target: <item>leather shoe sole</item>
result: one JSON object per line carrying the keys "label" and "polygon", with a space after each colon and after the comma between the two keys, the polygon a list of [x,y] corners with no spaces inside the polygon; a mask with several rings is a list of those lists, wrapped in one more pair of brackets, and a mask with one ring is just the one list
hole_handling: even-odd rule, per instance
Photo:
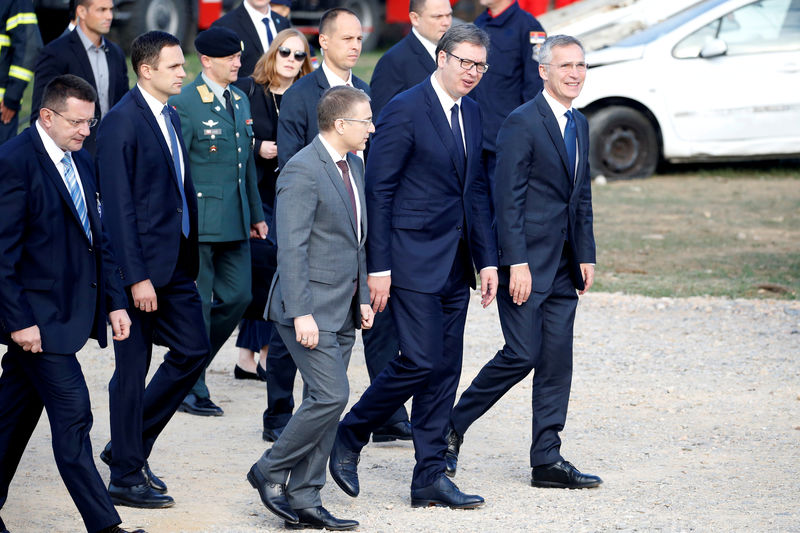
{"label": "leather shoe sole", "polygon": [[295,524],[299,522],[299,518],[291,508],[285,496],[285,489],[283,485],[277,483],[273,483],[264,478],[258,470],[254,463],[247,475],[247,479],[251,486],[258,491],[263,504],[274,514],[283,519],[287,522]]}

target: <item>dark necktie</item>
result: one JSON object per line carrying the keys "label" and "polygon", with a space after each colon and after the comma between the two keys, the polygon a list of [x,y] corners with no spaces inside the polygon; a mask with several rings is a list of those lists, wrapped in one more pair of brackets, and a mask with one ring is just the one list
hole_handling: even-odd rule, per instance
{"label": "dark necktie", "polygon": [[336,162],[336,164],[342,172],[342,176],[345,187],[349,195],[351,206],[353,213],[354,219],[358,222],[356,203],[354,192],[350,179],[348,164],[345,160],[341,160]]}
{"label": "dark necktie", "polygon": [[465,152],[459,117],[459,105],[455,103],[451,109],[451,127],[456,146],[458,162],[460,166],[459,169],[463,175],[465,171]]}
{"label": "dark necktie", "polygon": [[182,200],[182,211],[181,226],[183,235],[188,238],[190,230],[189,216],[187,203],[185,195],[181,169],[179,149],[181,149],[177,137],[175,130],[172,124],[168,107],[166,104],[162,110],[162,114],[165,120],[170,139],[172,157],[176,181]]}
{"label": "dark necktie", "polygon": [[568,110],[565,114],[567,121],[564,133],[564,138],[569,168],[569,174],[574,183],[575,178],[577,142],[575,121],[573,115],[572,110]]}
{"label": "dark necktie", "polygon": [[225,89],[223,93],[226,109],[230,115],[233,121],[235,122],[235,118],[234,111],[232,103],[230,91],[229,89]]}
{"label": "dark necktie", "polygon": [[266,27],[267,37],[268,46],[271,45],[272,41],[273,41],[274,37],[270,28],[270,17],[264,17],[262,20]]}

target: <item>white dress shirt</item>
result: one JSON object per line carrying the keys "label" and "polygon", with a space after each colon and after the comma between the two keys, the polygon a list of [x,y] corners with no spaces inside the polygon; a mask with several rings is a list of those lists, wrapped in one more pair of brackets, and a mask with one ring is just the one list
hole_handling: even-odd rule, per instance
{"label": "white dress shirt", "polygon": [[268,18],[273,38],[277,36],[277,30],[274,21],[271,16],[271,10],[268,5],[266,14],[260,12],[253,8],[247,0],[243,0],[243,4],[255,27],[264,52],[268,51],[269,45],[266,27],[263,21],[264,18]]}
{"label": "white dress shirt", "polygon": [[348,71],[348,78],[345,80],[341,78],[332,71],[327,65],[323,57],[322,68],[323,72],[327,80],[330,87],[335,87],[345,85],[353,86],[352,75],[352,71]]}
{"label": "white dress shirt", "polygon": [[[36,123],[36,129],[43,143],[45,149],[48,155],[53,162],[68,192],[70,188],[66,180],[64,167],[62,160],[65,154],[70,153],[64,151],[56,145],[55,141],[50,137],[37,120]],[[91,208],[86,200],[82,183],[77,166],[73,161],[72,165],[75,177],[79,186],[79,190],[87,209]]]}
{"label": "white dress shirt", "polygon": [[[164,116],[162,115],[162,111],[165,105],[145,90],[143,89],[141,85],[137,84],[137,86],[141,93],[145,101],[153,114],[160,129],[171,154],[173,149],[170,139],[170,136]],[[185,174],[185,163],[183,157],[182,150],[178,150],[181,168],[181,181],[183,181]],[[181,138],[177,130],[175,131],[179,144],[182,139]]]}
{"label": "white dress shirt", "polygon": [[[327,141],[322,135],[318,135],[319,138],[329,154],[334,163],[344,160],[348,167],[349,171],[349,178],[354,194],[356,208],[357,236],[359,243],[361,239],[361,222],[362,210],[359,199],[358,188],[354,179],[352,169],[345,155],[344,159]],[[343,180],[343,174],[340,168],[336,164],[336,168]]]}

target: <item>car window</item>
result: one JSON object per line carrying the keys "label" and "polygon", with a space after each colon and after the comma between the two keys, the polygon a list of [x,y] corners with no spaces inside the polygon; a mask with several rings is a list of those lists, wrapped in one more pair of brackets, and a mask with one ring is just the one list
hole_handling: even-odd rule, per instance
{"label": "car window", "polygon": [[677,58],[698,58],[701,48],[711,39],[718,38],[726,42],[728,55],[738,55],[800,49],[800,0],[761,0],[749,4],[727,14],[688,36],[678,43],[673,50],[673,55]]}

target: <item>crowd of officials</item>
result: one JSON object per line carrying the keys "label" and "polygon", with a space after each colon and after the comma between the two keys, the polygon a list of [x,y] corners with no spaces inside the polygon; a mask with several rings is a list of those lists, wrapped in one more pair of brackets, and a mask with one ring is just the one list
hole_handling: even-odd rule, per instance
{"label": "crowd of officials", "polygon": [[[572,107],[587,74],[582,44],[571,36],[551,36],[513,0],[480,0],[488,9],[472,24],[454,24],[449,0],[410,0],[411,32],[379,59],[369,85],[352,73],[361,53],[362,25],[354,11],[332,8],[319,21],[319,66],[307,41],[288,21],[291,0],[245,0],[194,40],[203,71],[187,81],[181,43],[169,33],[150,31],[133,40],[130,59],[137,83],[130,89],[122,48],[107,39],[113,17],[113,0],[74,0],[70,26],[61,37],[42,47],[30,0],[11,0],[0,11],[0,342],[8,345],[0,377],[0,510],[22,454],[44,408],[48,411],[57,468],[89,531],[123,532],[115,505],[157,509],[176,504],[148,463],[154,443],[176,410],[198,416],[224,416],[205,383],[205,368],[238,326],[236,378],[265,381],[267,393],[262,438],[273,443],[245,475],[267,508],[292,528],[355,529],[359,522],[332,516],[319,498],[328,471],[345,494],[359,496],[358,454],[369,441],[413,440],[416,462],[411,481],[411,505],[469,509],[485,504],[481,495],[464,493],[453,483],[465,432],[516,383],[533,371],[531,481],[534,487],[589,488],[602,484],[601,478],[580,472],[559,453],[571,385],[573,326],[578,297],[592,286],[595,260],[586,118]],[[95,467],[89,436],[92,420],[88,391],[76,354],[91,337],[104,347],[110,322],[116,363],[109,385],[111,437],[99,457],[111,470],[107,487]],[[505,345],[490,359],[456,403],[470,290],[476,288],[476,271],[484,308],[497,299]],[[343,418],[349,395],[347,368],[357,329],[361,329],[371,385]],[[33,80],[31,126],[16,136],[22,91]],[[147,383],[154,344],[169,349]],[[303,400],[296,410],[292,393],[298,370],[303,380]]]}

